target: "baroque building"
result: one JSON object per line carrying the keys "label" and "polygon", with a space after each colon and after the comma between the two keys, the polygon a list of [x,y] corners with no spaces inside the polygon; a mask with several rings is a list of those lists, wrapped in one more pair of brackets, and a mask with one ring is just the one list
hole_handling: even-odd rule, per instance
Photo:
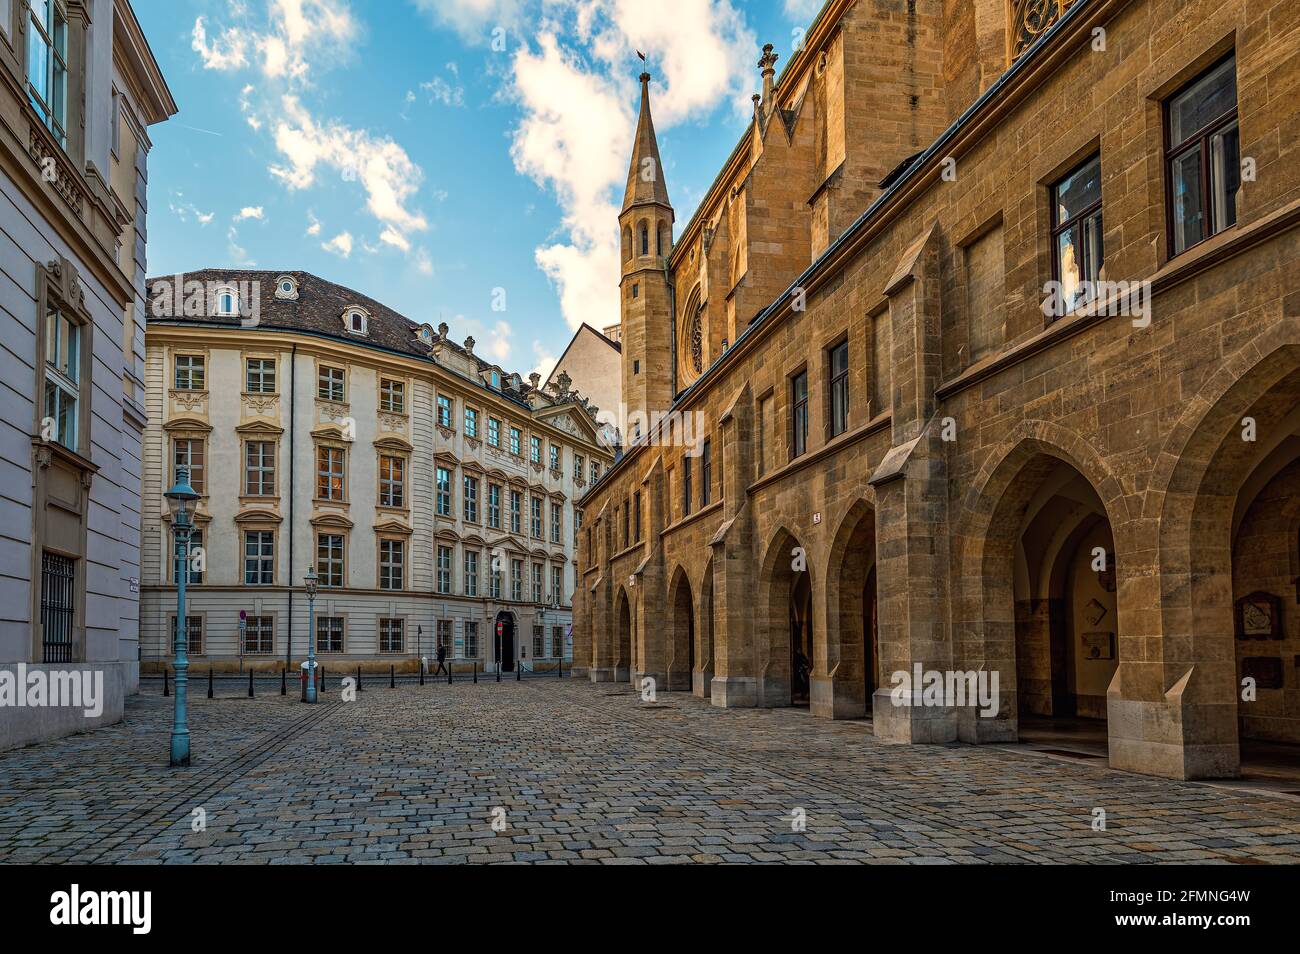
{"label": "baroque building", "polygon": [[[152,668],[167,664],[175,624],[177,572],[187,572],[187,630],[191,664],[218,669],[291,667],[306,656],[309,620],[303,577],[313,567],[320,583],[314,606],[316,654],[326,668],[415,668],[444,645],[449,659],[512,672],[519,661],[531,668],[552,668],[572,653],[568,638],[575,581],[574,538],[582,519],[573,502],[613,461],[599,437],[594,407],[564,374],[548,389],[476,356],[473,339],[452,343],[446,325],[416,324],[370,297],[307,273],[212,269],[150,280],[151,305],[147,330],[148,429],[145,437],[143,659]],[[176,551],[163,494],[184,466],[200,498],[189,556]]]}
{"label": "baroque building", "polygon": [[0,691],[0,750],[121,720],[125,697],[138,686],[138,611],[141,441],[145,423],[143,376],[148,127],[166,120],[177,108],[128,0],[10,0],[0,3],[0,184],[0,246],[5,280],[0,295],[4,364],[0,452],[5,478],[0,500],[0,682],[23,670],[29,679],[102,680],[97,715],[81,706],[16,706],[13,693]]}
{"label": "baroque building", "polygon": [[808,706],[815,717],[871,719],[876,737],[907,743],[1009,742],[1060,726],[1100,735],[1114,767],[1178,778],[1235,776],[1252,741],[1300,742],[1300,350],[1298,113],[1292,89],[1300,24],[1294,5],[1274,0],[829,0],[778,77],[774,49],[764,48],[752,121],[677,241],[651,116],[647,75],[621,216],[623,393],[630,412],[626,453],[585,496],[574,631],[575,661],[595,681],[653,678],[658,689],[691,691],[718,706]]}

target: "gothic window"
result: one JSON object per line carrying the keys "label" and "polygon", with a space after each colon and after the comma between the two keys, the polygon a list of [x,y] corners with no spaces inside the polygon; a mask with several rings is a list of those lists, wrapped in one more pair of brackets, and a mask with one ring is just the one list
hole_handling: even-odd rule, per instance
{"label": "gothic window", "polygon": [[696,374],[702,373],[703,364],[702,325],[701,316],[698,311],[693,317],[690,328],[690,351],[693,369]]}

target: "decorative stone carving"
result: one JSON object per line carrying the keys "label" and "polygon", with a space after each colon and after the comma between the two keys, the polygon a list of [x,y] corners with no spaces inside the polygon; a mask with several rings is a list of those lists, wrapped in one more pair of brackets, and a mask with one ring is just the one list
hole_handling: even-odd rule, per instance
{"label": "decorative stone carving", "polygon": [[83,193],[68,174],[59,158],[46,140],[46,133],[35,125],[30,125],[29,130],[29,154],[38,167],[41,178],[51,186],[67,203],[77,216],[81,216],[83,203]]}
{"label": "decorative stone carving", "polygon": [[403,415],[392,413],[380,413],[379,420],[381,430],[402,433],[406,432],[407,424],[407,418]]}
{"label": "decorative stone carving", "polygon": [[1011,39],[1013,60],[1030,46],[1058,20],[1065,9],[1069,7],[1073,0],[1014,0]]}
{"label": "decorative stone carving", "polygon": [[480,449],[483,443],[479,439],[467,436],[465,439],[466,443],[471,449],[476,451]]}
{"label": "decorative stone carving", "polygon": [[445,440],[451,440],[455,433],[452,429],[440,424],[436,425],[437,433]]}

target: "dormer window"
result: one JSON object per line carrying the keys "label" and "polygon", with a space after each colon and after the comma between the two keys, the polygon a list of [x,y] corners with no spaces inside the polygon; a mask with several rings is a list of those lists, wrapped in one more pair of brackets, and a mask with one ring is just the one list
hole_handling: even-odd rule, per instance
{"label": "dormer window", "polygon": [[363,336],[368,334],[368,314],[362,309],[355,306],[344,311],[344,326],[349,333]]}
{"label": "dormer window", "polygon": [[500,373],[494,370],[491,373],[491,386],[496,389],[500,389],[501,383]]}
{"label": "dormer window", "polygon": [[239,297],[235,289],[227,286],[216,289],[214,297],[214,311],[217,316],[230,317],[239,316]]}
{"label": "dormer window", "polygon": [[298,286],[296,280],[290,276],[282,276],[277,280],[275,296],[277,299],[294,300],[298,299]]}

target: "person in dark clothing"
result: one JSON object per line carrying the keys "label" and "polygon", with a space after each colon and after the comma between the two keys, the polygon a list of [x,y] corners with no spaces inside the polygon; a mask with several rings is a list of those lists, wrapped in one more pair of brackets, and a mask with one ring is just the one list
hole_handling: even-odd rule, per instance
{"label": "person in dark clothing", "polygon": [[444,644],[439,644],[436,651],[437,668],[434,673],[435,676],[439,674],[449,674],[445,664],[446,654],[446,648]]}

